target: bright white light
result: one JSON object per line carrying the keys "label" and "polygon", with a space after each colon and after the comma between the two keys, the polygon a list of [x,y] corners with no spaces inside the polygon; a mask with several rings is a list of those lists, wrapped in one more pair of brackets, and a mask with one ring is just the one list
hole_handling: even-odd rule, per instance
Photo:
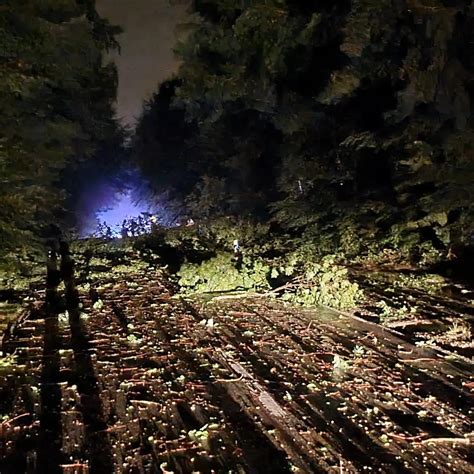
{"label": "bright white light", "polygon": [[100,223],[104,223],[112,228],[122,225],[123,221],[132,218],[138,218],[141,214],[150,212],[149,206],[141,203],[134,202],[131,195],[131,191],[126,193],[118,193],[116,196],[117,201],[109,208],[98,212],[97,217]]}
{"label": "bright white light", "polygon": [[115,197],[115,201],[113,205],[96,213],[97,219],[99,225],[97,231],[99,227],[105,225],[112,231],[112,235],[116,237],[121,237],[124,222],[137,219],[144,214],[151,214],[150,206],[144,203],[138,203],[133,200],[131,191],[124,193],[117,193]]}

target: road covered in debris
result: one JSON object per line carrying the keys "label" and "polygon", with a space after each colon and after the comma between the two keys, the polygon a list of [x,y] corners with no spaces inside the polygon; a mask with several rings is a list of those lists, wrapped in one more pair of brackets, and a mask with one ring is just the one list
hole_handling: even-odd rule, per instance
{"label": "road covered in debris", "polygon": [[4,337],[3,350],[13,363],[0,367],[1,386],[0,472],[5,473],[36,472],[93,473],[214,472],[256,473],[371,472],[395,473],[410,472],[472,472],[473,364],[468,358],[413,344],[402,334],[347,314],[326,309],[302,310],[264,296],[237,297],[230,295],[185,299],[177,294],[159,265],[135,255],[135,262],[115,262],[94,268],[84,262],[78,265],[77,279],[80,302],[79,308],[53,312],[45,303],[45,291],[35,291],[20,318]]}

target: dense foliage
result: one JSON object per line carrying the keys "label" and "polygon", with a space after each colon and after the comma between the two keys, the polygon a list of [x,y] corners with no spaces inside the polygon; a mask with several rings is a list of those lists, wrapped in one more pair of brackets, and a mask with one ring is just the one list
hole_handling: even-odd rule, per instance
{"label": "dense foliage", "polygon": [[135,141],[142,165],[150,172],[156,191],[185,204],[188,213],[199,217],[218,214],[264,214],[269,208],[280,225],[304,230],[331,250],[358,254],[367,242],[379,242],[380,247],[407,248],[413,259],[435,258],[454,244],[472,244],[474,175],[473,157],[474,25],[473,9],[468,1],[368,0],[341,1],[263,0],[226,1],[196,0],[189,35],[177,49],[183,62],[177,80],[164,84],[144,112]]}
{"label": "dense foliage", "polygon": [[103,62],[105,51],[118,46],[113,36],[120,31],[98,16],[93,0],[5,0],[0,3],[0,256],[3,260],[8,253],[20,247],[30,248],[36,239],[47,236],[49,224],[66,221],[66,211],[71,198],[76,193],[86,169],[93,169],[97,173],[113,151],[121,147],[121,132],[113,117],[113,109],[117,80],[114,66]]}

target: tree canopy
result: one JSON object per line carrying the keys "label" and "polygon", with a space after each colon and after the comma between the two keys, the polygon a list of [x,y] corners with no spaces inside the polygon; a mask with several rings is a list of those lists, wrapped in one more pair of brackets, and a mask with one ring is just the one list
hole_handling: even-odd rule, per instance
{"label": "tree canopy", "polygon": [[[179,112],[189,128],[172,156],[180,156],[182,168],[179,179],[157,184],[160,189],[173,189],[183,176],[189,176],[188,209],[197,215],[272,211],[276,222],[291,227],[339,228],[340,243],[348,229],[384,235],[389,243],[430,241],[437,247],[444,248],[457,241],[467,242],[474,230],[472,208],[474,186],[472,112],[474,75],[473,10],[469,2],[398,0],[360,0],[335,2],[286,0],[247,0],[239,1],[195,0],[189,35],[177,48],[182,63],[168,108]],[[138,129],[137,141],[151,143],[143,160],[157,170],[170,167],[157,124]],[[155,106],[150,103],[141,123],[149,119]]]}
{"label": "tree canopy", "polygon": [[0,144],[0,257],[22,245],[31,245],[34,240],[45,234],[47,226],[63,219],[68,194],[76,192],[78,184],[78,171],[92,161],[97,169],[100,165],[101,149],[110,148],[111,142],[119,147],[121,131],[114,119],[113,102],[115,98],[117,81],[115,66],[104,63],[104,52],[118,46],[114,38],[120,29],[111,25],[97,14],[93,0],[5,0],[0,6]]}

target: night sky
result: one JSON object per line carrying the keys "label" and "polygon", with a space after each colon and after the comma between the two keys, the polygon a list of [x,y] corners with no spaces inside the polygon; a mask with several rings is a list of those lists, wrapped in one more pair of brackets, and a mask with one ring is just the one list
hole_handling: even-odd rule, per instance
{"label": "night sky", "polygon": [[118,67],[120,81],[118,95],[117,115],[127,124],[133,124],[135,120],[140,114],[142,106],[144,100],[157,90],[158,84],[170,77],[177,69],[179,64],[172,51],[177,39],[176,26],[185,18],[188,0],[97,0],[97,7],[100,14],[107,18],[113,23],[122,26],[124,33],[119,38],[122,50],[120,56],[114,56]]}

